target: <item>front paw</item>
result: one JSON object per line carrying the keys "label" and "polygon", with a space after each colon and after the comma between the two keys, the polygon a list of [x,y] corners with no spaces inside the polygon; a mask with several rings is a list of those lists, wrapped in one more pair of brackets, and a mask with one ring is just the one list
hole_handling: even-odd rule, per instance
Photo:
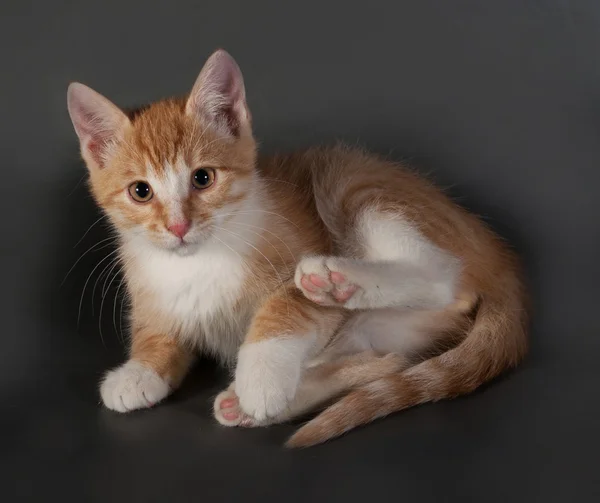
{"label": "front paw", "polygon": [[239,352],[236,373],[235,389],[242,410],[257,421],[264,421],[270,418],[274,418],[283,412],[294,397],[299,383],[302,357],[305,351],[306,341],[296,338],[273,338],[257,342],[244,344]]}
{"label": "front paw", "polygon": [[120,367],[107,373],[100,386],[100,392],[103,403],[107,408],[120,412],[126,412],[137,409],[150,407],[164,399],[171,392],[168,383],[164,380],[152,369],[135,360],[131,360]]}

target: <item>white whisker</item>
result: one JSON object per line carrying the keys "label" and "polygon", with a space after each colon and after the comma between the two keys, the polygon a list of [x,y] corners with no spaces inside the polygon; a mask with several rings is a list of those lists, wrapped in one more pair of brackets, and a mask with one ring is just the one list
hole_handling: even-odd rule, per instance
{"label": "white whisker", "polygon": [[[286,267],[288,274],[291,274],[289,266],[284,258],[277,248],[264,236],[256,231],[249,230],[247,231],[254,234],[268,243],[275,251],[281,259],[282,263]],[[255,228],[265,231],[265,229],[257,226],[253,226],[249,224],[244,224],[240,223],[240,225],[244,225]],[[233,223],[238,223],[234,221]],[[289,246],[288,249],[289,251]]]}
{"label": "white whisker", "polygon": [[104,281],[101,292],[101,295],[103,298],[108,290],[106,287],[109,278],[114,269],[118,266],[121,259],[120,255],[112,262],[112,266],[108,272]]}
{"label": "white whisker", "polygon": [[293,259],[295,264],[297,261],[292,251],[285,241],[281,238],[271,231],[262,227],[253,225],[252,224],[248,224],[244,222],[240,222],[232,221],[232,224],[248,226],[249,227],[255,228],[270,234],[280,241],[286,248]]}
{"label": "white whisker", "polygon": [[120,290],[126,279],[126,277],[123,273],[123,276],[117,288],[115,295],[113,306],[113,325],[118,336],[120,333],[120,338],[121,342],[124,342],[122,331],[121,332],[118,328],[117,330],[116,317],[116,310],[117,302]]}
{"label": "white whisker", "polygon": [[83,258],[88,253],[99,245],[107,241],[111,241],[111,243],[108,243],[102,247],[98,248],[98,250],[102,249],[108,246],[118,238],[112,236],[107,238],[106,238],[93,245],[89,248],[80,256],[69,270],[60,284],[58,288],[62,287],[68,277],[73,270],[76,266]]}
{"label": "white whisker", "polygon": [[[240,253],[230,246],[216,235],[212,235],[212,238],[216,239],[218,241],[225,246],[239,257],[243,264],[244,262],[245,264],[245,259]],[[268,285],[263,281],[259,281],[259,277],[249,276],[248,280],[249,279],[263,286],[264,287],[268,287]],[[225,230],[219,227],[216,227],[217,230]]]}
{"label": "white whisker", "polygon": [[287,290],[280,274],[271,261],[268,257],[257,248],[239,235],[229,230],[222,228],[218,229],[230,234],[235,237],[236,237],[259,253],[269,264],[277,276],[279,280],[281,286],[284,290],[286,298],[286,301],[288,309],[288,316],[289,314],[289,296]]}
{"label": "white whisker", "polygon": [[102,215],[101,217],[97,219],[94,223],[92,223],[81,237],[75,244],[72,248],[76,248],[83,240],[93,227],[99,222],[103,219],[106,218],[106,215]]}
{"label": "white whisker", "polygon": [[[118,270],[113,276],[108,285],[106,292],[103,292],[101,300],[99,315],[99,319],[98,326],[101,337],[102,337],[102,319],[103,305],[111,285],[114,281],[118,275]],[[107,280],[110,275],[110,271],[107,276]],[[117,263],[118,265],[118,260]]]}
{"label": "white whisker", "polygon": [[[116,249],[103,258],[100,262],[96,265],[88,276],[84,285],[79,304],[77,323],[78,328],[79,327],[81,315],[81,311],[84,297],[87,286],[91,278],[94,273],[103,262],[120,250]],[[104,345],[104,341],[102,340],[102,341]]]}
{"label": "white whisker", "polygon": [[124,343],[123,330],[122,322],[123,318],[123,310],[125,303],[125,302],[128,297],[128,292],[126,292],[126,293],[122,298],[119,316],[119,331],[121,335],[121,341],[123,341]]}
{"label": "white whisker", "polygon": [[269,177],[259,176],[259,178],[261,181],[265,181],[276,182],[285,184],[290,185],[296,188],[300,187],[299,186],[290,182],[283,180],[278,179]]}
{"label": "white whisker", "polygon": [[[119,257],[115,257],[117,258],[112,259],[108,264],[103,267],[95,281],[92,290],[91,302],[92,304],[92,315],[96,314],[95,313],[94,306],[95,292],[99,282],[104,276],[105,272],[109,270],[114,264],[118,263]],[[108,280],[108,274],[107,277]]]}
{"label": "white whisker", "polygon": [[297,228],[299,229],[299,226],[294,222],[290,220],[284,216],[279,214],[275,212],[265,210],[255,209],[252,209],[248,210],[241,210],[229,213],[222,214],[219,216],[225,216],[236,215],[247,214],[253,212],[260,212],[269,214],[274,215],[288,222],[293,225]]}
{"label": "white whisker", "polygon": [[[229,249],[239,257],[242,262],[244,262],[244,259],[241,254],[231,247],[217,236],[212,235],[214,238]],[[240,333],[242,332],[242,329],[236,316],[232,317],[237,326]]]}

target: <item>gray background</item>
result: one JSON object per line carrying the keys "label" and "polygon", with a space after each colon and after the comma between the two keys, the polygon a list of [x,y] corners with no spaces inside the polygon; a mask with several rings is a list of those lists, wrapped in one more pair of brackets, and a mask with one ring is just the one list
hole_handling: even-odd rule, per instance
{"label": "gray background", "polygon": [[[162,501],[250,500],[323,501],[391,499],[406,501],[598,501],[599,348],[600,233],[598,188],[600,164],[600,2],[593,0],[514,0],[226,1],[3,1],[0,7],[1,291],[0,370],[1,472],[8,501]],[[228,430],[217,426],[210,416],[211,399],[227,379],[211,362],[203,362],[180,392],[158,409],[121,416],[101,409],[96,384],[103,371],[123,359],[124,347],[113,325],[113,310],[118,321],[120,299],[114,304],[118,276],[106,296],[99,330],[102,279],[92,300],[91,289],[101,267],[91,277],[77,327],[79,300],[88,275],[112,247],[86,254],[59,289],[66,272],[84,251],[108,235],[100,223],[74,246],[99,215],[87,194],[75,136],[66,111],[66,88],[70,80],[81,80],[125,107],[188,91],[208,54],[222,46],[235,56],[243,70],[257,134],[266,152],[343,139],[410,163],[432,177],[508,239],[524,258],[535,304],[531,355],[521,368],[469,397],[417,408],[359,430],[331,444],[301,452],[282,451],[281,444],[296,426],[288,425],[253,431]]]}

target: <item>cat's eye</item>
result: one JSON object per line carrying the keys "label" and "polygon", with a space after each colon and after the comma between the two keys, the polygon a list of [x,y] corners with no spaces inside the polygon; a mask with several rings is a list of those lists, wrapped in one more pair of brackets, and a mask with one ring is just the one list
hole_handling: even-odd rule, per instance
{"label": "cat's eye", "polygon": [[215,175],[215,171],[211,168],[200,168],[193,173],[192,178],[192,185],[197,189],[205,189],[212,185],[214,181]]}
{"label": "cat's eye", "polygon": [[152,189],[149,184],[139,181],[134,183],[129,186],[129,193],[132,198],[137,202],[144,203],[149,201],[153,198],[153,193]]}

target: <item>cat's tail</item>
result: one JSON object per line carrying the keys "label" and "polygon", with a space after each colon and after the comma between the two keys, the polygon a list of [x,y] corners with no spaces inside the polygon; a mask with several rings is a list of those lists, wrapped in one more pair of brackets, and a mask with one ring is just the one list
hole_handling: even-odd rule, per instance
{"label": "cat's tail", "polygon": [[418,364],[401,373],[381,378],[367,385],[355,389],[298,430],[287,442],[287,447],[309,447],[339,436],[352,429],[387,415],[422,403],[441,400],[468,393],[521,361],[527,350],[527,316],[522,286],[518,279],[505,277],[501,295],[497,293],[489,298],[482,298],[475,321],[470,332],[460,345],[438,356]]}

